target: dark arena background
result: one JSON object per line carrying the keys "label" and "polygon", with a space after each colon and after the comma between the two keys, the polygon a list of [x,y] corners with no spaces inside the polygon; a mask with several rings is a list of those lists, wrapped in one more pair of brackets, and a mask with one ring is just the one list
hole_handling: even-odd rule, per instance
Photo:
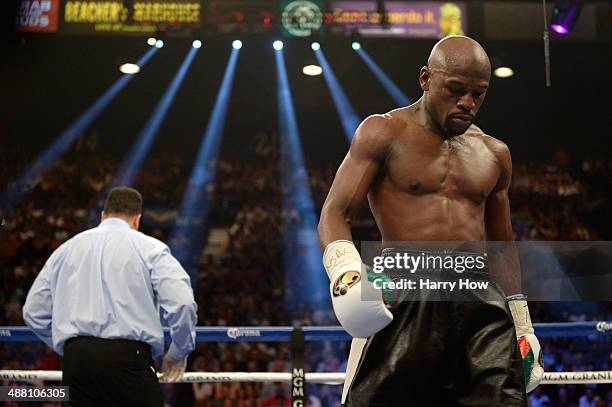
{"label": "dark arena background", "polygon": [[[29,288],[53,250],[75,234],[97,225],[105,194],[115,185],[131,185],[143,193],[144,207],[141,231],[166,242],[190,276],[198,307],[198,339],[186,372],[291,372],[296,365],[306,372],[345,372],[349,338],[339,327],[331,306],[316,230],[321,208],[358,123],[367,117],[413,103],[422,96],[417,76],[435,42],[446,35],[465,34],[482,43],[495,69],[486,98],[475,122],[483,131],[505,142],[511,150],[514,170],[509,198],[516,241],[599,241],[604,247],[612,237],[612,159],[610,86],[612,26],[609,1],[471,1],[443,2],[338,0],[274,1],[206,0],[26,0],[3,2],[0,151],[0,369],[61,371],[61,358],[25,329],[21,311]],[[572,301],[530,301],[531,316],[542,345],[545,372],[605,372],[573,382],[552,377],[529,395],[530,406],[612,406],[612,284],[603,296]],[[273,377],[256,381],[225,380],[222,375],[216,380],[161,384],[167,406],[286,406],[297,399],[295,383]],[[305,380],[305,406],[340,406],[341,385]],[[351,224],[355,241],[376,241],[382,239],[367,204]],[[4,375],[2,385],[38,386],[55,384],[53,380],[16,380]],[[301,351],[300,332],[306,332],[305,350]],[[317,332],[319,340],[308,339],[309,328]],[[5,405],[39,405],[7,401]],[[292,336],[290,327],[304,327]]]}

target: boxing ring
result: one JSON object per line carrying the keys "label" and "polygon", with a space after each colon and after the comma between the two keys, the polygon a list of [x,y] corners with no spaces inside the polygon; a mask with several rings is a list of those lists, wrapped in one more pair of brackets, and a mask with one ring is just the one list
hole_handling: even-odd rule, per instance
{"label": "boxing ring", "polygon": [[[178,382],[185,383],[224,382],[291,382],[295,389],[297,377],[302,382],[319,383],[333,385],[343,384],[345,374],[341,372],[325,373],[303,372],[304,342],[331,341],[350,341],[351,337],[340,327],[330,326],[295,328],[291,327],[252,327],[196,327],[196,342],[290,342],[291,349],[292,372],[186,372]],[[612,335],[612,321],[594,321],[575,323],[534,323],[535,334],[540,338],[565,337],[579,337],[606,338]],[[612,383],[612,370],[607,371],[546,372],[542,384],[603,384]],[[0,370],[0,380],[24,382],[45,381],[61,381],[62,371],[21,370]],[[25,342],[40,341],[28,327],[0,326],[0,342]],[[169,330],[165,329],[166,341],[170,340]]]}

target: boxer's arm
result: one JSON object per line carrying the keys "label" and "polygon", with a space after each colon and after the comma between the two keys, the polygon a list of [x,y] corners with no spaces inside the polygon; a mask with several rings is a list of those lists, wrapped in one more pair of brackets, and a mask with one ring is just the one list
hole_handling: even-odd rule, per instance
{"label": "boxer's arm", "polygon": [[[339,322],[351,336],[362,338],[368,337],[381,330],[391,322],[393,317],[383,301],[383,294],[372,287],[366,276],[362,276],[362,262],[359,253],[353,244],[350,229],[350,222],[366,199],[368,192],[374,183],[388,151],[390,133],[389,128],[390,119],[380,116],[371,116],[362,123],[357,130],[348,153],[338,171],[323,208],[318,230],[322,248],[325,248],[323,255],[323,263],[330,280],[330,293],[335,314]],[[361,294],[371,290],[373,295],[378,295],[380,300],[364,301]]]}
{"label": "boxer's arm", "polygon": [[485,211],[485,223],[487,240],[496,241],[494,250],[488,250],[490,254],[490,272],[494,281],[499,284],[507,296],[508,306],[512,316],[518,341],[518,346],[522,357],[525,380],[525,388],[528,393],[537,387],[542,379],[544,372],[541,347],[533,329],[526,296],[521,294],[522,290],[520,264],[514,241],[510,216],[510,208],[508,196],[512,173],[512,166],[510,153],[508,147],[503,143],[494,139],[493,150],[499,163],[500,175],[496,187],[487,199]]}
{"label": "boxer's arm", "polygon": [[322,209],[318,230],[321,247],[324,248],[330,243],[337,240],[352,240],[350,225],[352,219],[366,200],[367,194],[372,186],[389,151],[391,131],[391,118],[380,115],[373,115],[363,121],[356,131],[348,153],[339,168]]}
{"label": "boxer's arm", "polygon": [[495,140],[495,144],[492,148],[497,159],[500,173],[496,186],[487,199],[485,211],[485,228],[488,241],[499,242],[491,244],[489,252],[490,256],[489,260],[491,264],[490,272],[493,280],[497,282],[508,296],[520,293],[522,289],[521,282],[520,264],[514,243],[514,239],[510,215],[510,207],[508,195],[512,174],[512,162],[508,147],[502,142]]}

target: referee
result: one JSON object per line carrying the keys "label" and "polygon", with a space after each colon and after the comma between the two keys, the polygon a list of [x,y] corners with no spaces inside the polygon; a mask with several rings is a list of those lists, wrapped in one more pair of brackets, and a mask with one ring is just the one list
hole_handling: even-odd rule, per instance
{"label": "referee", "polygon": [[160,313],[171,329],[172,342],[163,359],[162,370],[164,380],[175,381],[184,373],[187,357],[195,345],[196,306],[188,275],[163,243],[138,231],[142,209],[142,196],[134,188],[120,187],[111,190],[107,198],[99,226],[76,235],[56,249],[49,258],[30,289],[23,310],[23,319],[39,338],[63,357],[63,384],[69,386],[70,406],[163,406],[163,398],[152,359],[162,356],[164,351],[164,336],[160,320]]}

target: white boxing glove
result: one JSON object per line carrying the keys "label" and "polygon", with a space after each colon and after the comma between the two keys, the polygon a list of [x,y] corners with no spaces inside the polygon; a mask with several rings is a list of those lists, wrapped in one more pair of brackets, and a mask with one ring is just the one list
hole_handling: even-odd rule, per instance
{"label": "white boxing glove", "polygon": [[[327,245],[323,257],[323,263],[331,282],[330,291],[335,314],[342,327],[352,336],[358,338],[368,338],[385,327],[393,320],[393,316],[384,303],[382,291],[377,289],[368,281],[366,272],[362,273],[362,263],[360,255],[352,242],[345,240],[337,240]],[[368,291],[367,298],[380,298],[376,300],[363,300],[362,295],[362,290],[364,295]]]}
{"label": "white boxing glove", "polygon": [[508,297],[507,300],[514,322],[519,348],[523,361],[523,366],[525,378],[526,392],[529,393],[537,387],[543,378],[544,372],[543,359],[541,347],[537,338],[534,334],[534,331],[530,317],[526,296],[519,294]]}

